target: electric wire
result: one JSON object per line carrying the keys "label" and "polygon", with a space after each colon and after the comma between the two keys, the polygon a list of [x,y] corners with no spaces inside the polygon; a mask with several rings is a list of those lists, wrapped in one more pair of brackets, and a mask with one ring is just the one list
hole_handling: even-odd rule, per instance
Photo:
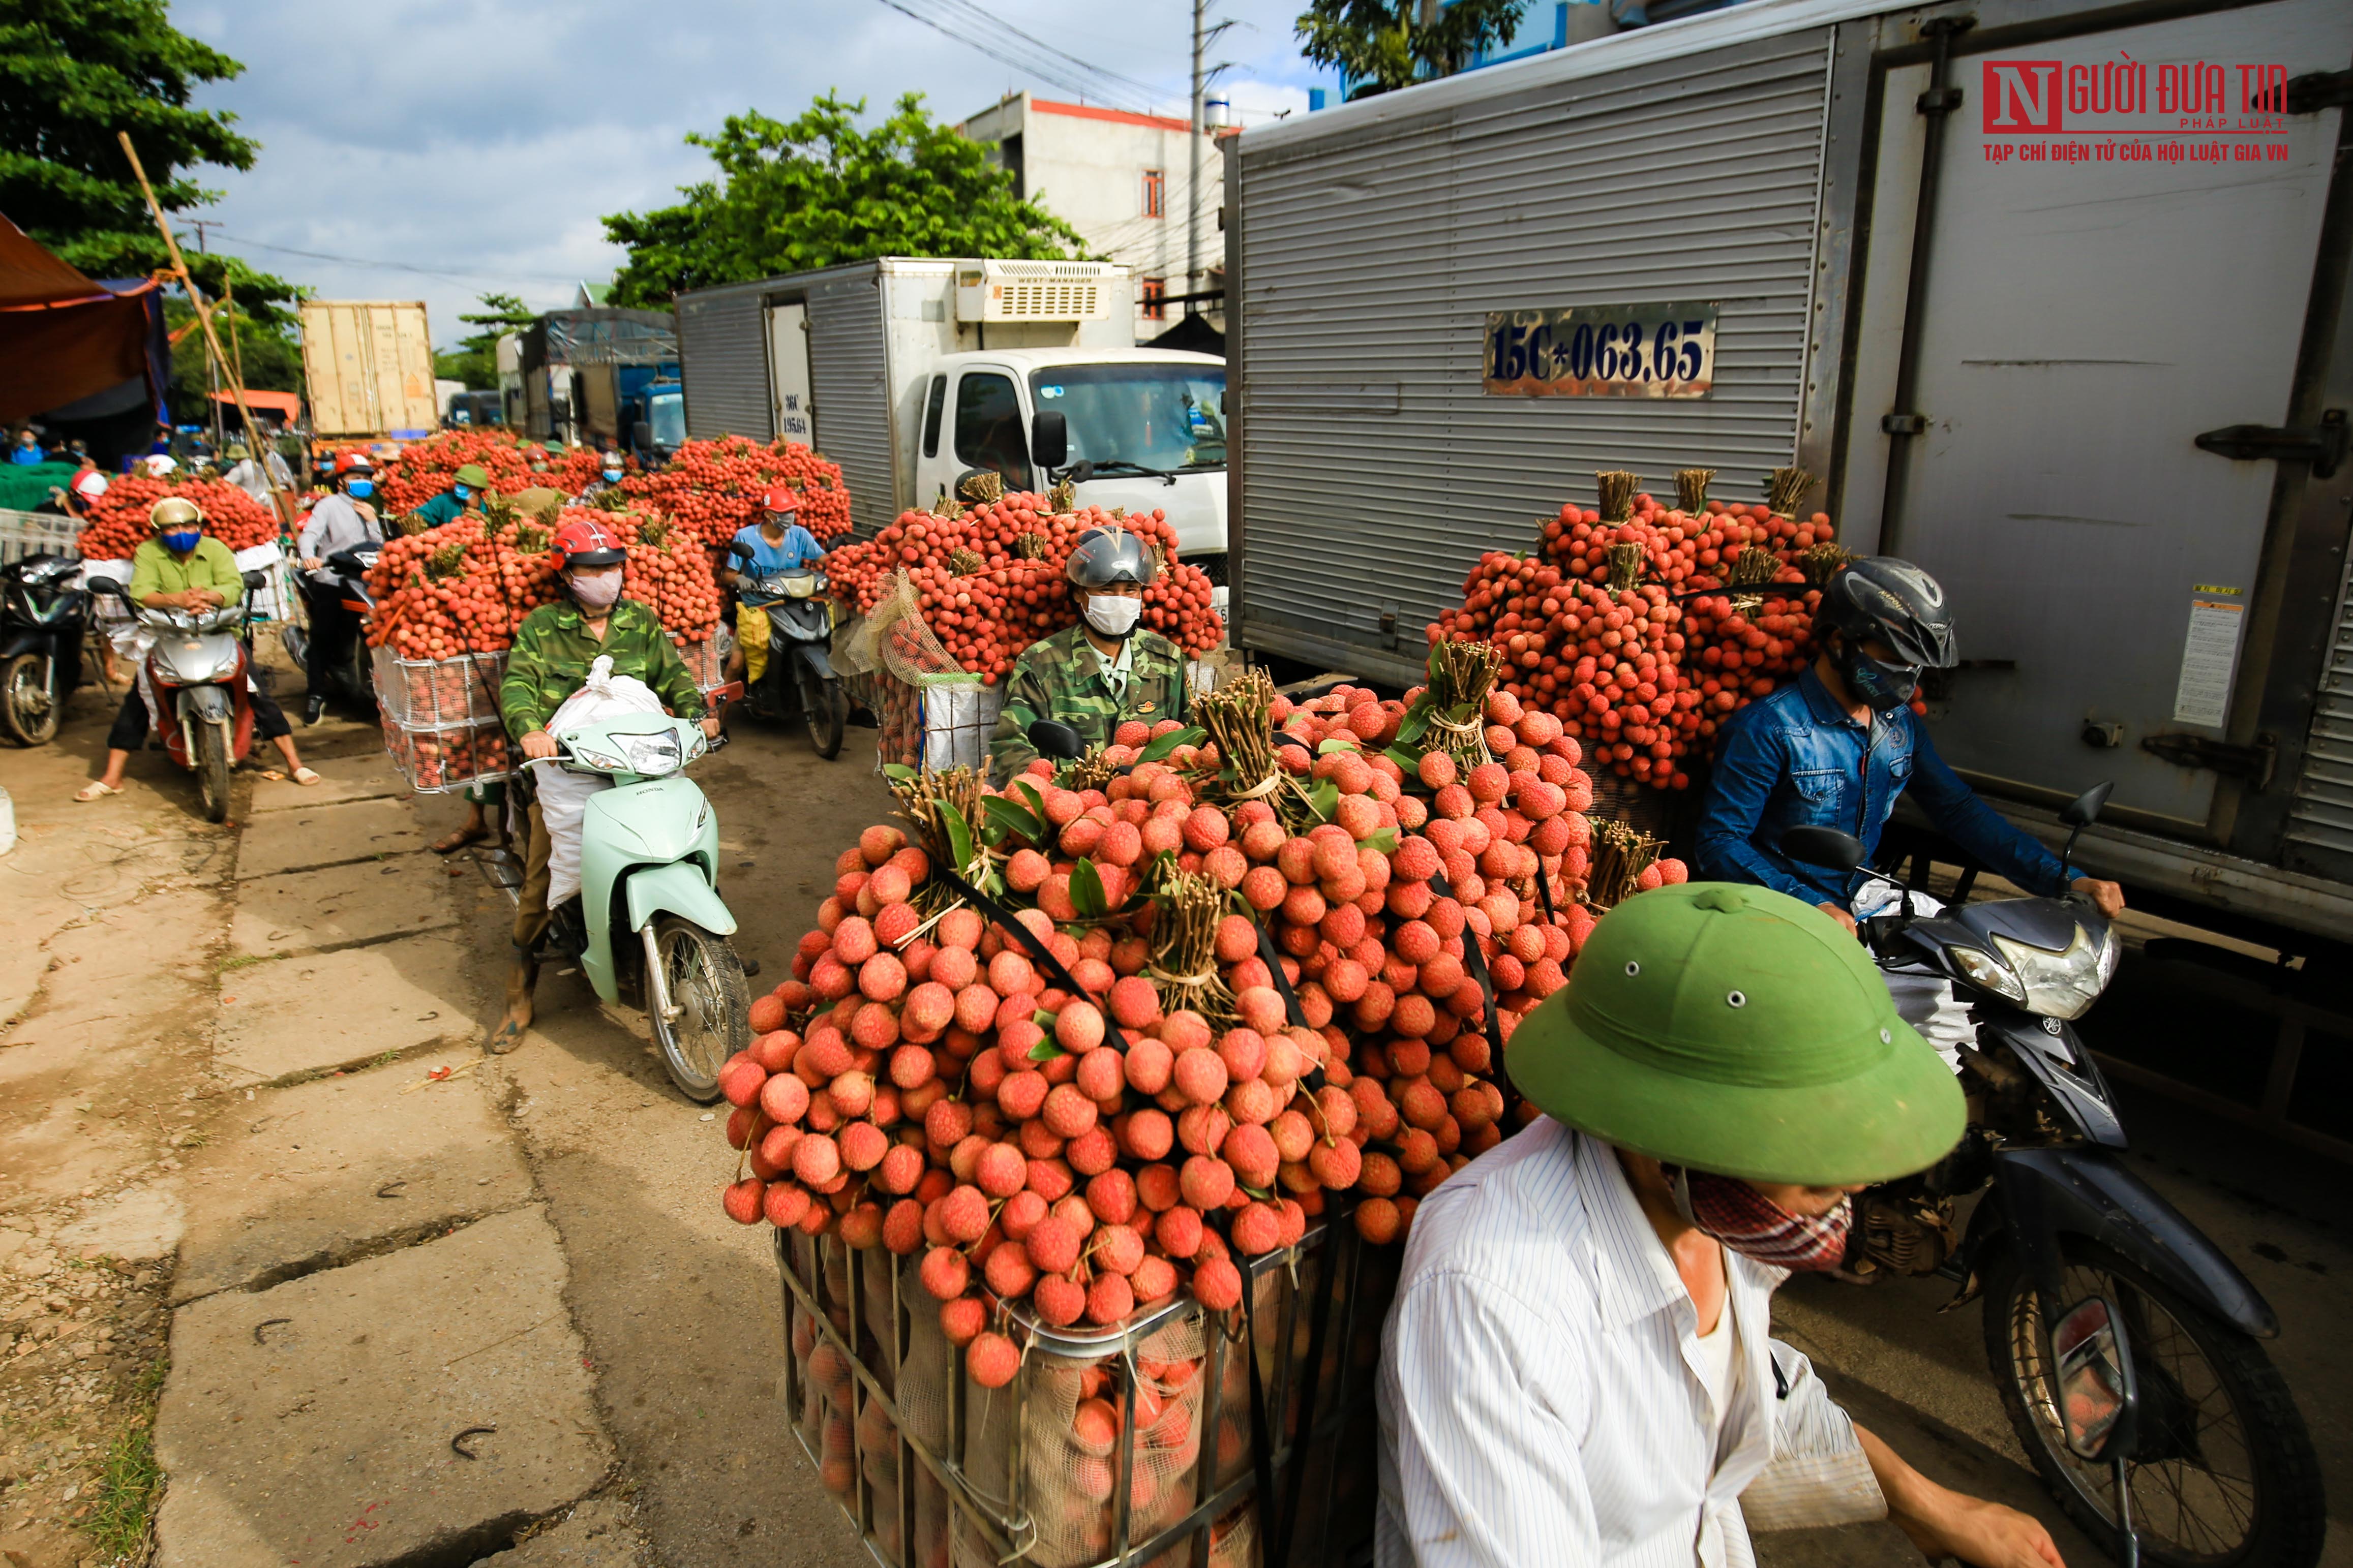
{"label": "electric wire", "polygon": [[243,247],[342,264],[461,279],[512,279],[534,281],[579,282],[579,276],[517,272],[510,269],[461,269],[441,268],[392,260],[355,258],[294,248],[223,233],[220,238]]}

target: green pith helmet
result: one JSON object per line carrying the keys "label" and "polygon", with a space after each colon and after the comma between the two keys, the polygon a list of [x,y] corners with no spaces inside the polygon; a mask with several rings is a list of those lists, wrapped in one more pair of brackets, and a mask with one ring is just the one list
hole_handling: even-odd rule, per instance
{"label": "green pith helmet", "polygon": [[1566,985],[1525,1017],[1508,1042],[1504,1064],[1522,1094],[1547,1114],[1615,1145],[1672,1163],[1756,1181],[1828,1186],[1888,1180],[1926,1168],[1956,1145],[1966,1125],[1963,1095],[1950,1069],[1895,1010],[1884,982],[1860,942],[1820,910],[1772,889],[1734,884],[1688,883],[1648,891],[1622,901],[1592,930]]}
{"label": "green pith helmet", "polygon": [[477,464],[468,464],[459,468],[453,477],[453,482],[471,487],[479,493],[485,491],[490,488],[491,481],[486,470]]}

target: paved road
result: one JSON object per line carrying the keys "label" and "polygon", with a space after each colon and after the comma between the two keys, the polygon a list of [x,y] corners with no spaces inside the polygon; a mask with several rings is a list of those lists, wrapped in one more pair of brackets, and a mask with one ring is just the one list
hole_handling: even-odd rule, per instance
{"label": "paved road", "polygon": [[[61,748],[0,756],[27,839],[5,866],[30,939],[0,954],[0,1430],[12,1484],[0,1496],[0,1542],[39,1568],[96,1557],[75,1527],[107,1447],[143,1409],[136,1381],[168,1326],[173,1361],[155,1438],[169,1476],[160,1559],[173,1563],[472,1561],[542,1530],[500,1568],[528,1563],[849,1565],[865,1558],[789,1436],[776,1400],[780,1315],[765,1235],[726,1222],[716,1201],[733,1163],[715,1127],[669,1089],[637,1018],[596,1005],[576,975],[544,980],[540,1025],[510,1058],[479,1057],[506,960],[504,897],[423,851],[458,807],[399,792],[375,755],[372,728],[345,721],[306,733],[331,781],[317,793],[259,783],[228,831],[194,822],[186,780],[142,757],[130,797],[96,809],[58,804],[90,758],[100,718],[87,696]],[[2353,1497],[2353,1376],[2336,1288],[2353,1272],[2353,1251],[2328,1204],[2342,1177],[2159,1107],[2139,1112],[2145,1173],[2237,1257],[2282,1312],[2277,1346],[2339,1498]],[[1810,1279],[1786,1289],[1778,1316],[1862,1419],[1936,1477],[2049,1520],[2070,1563],[2098,1561],[2023,1468],[1985,1374],[1975,1307],[1942,1315],[1943,1287],[1903,1280],[1865,1291]],[[722,816],[725,893],[745,925],[742,948],[779,976],[852,834],[889,811],[859,731],[840,761],[820,763],[798,735],[751,731],[699,773]],[[1915,1563],[1890,1526],[1764,1537],[1767,1568]],[[2353,1563],[2339,1531],[2326,1560]]]}

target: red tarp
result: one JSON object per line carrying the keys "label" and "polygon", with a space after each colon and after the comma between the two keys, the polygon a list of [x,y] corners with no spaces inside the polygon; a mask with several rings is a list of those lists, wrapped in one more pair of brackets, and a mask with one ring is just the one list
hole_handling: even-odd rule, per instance
{"label": "red tarp", "polygon": [[159,287],[152,280],[121,293],[92,281],[29,238],[5,217],[0,217],[0,361],[10,372],[0,383],[0,420],[14,420],[59,406],[147,373],[146,339],[149,314],[141,296]]}

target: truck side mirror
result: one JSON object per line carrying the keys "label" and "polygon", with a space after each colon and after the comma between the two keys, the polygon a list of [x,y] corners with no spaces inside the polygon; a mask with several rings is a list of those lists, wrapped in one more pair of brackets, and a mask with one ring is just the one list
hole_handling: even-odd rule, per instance
{"label": "truck side mirror", "polygon": [[1059,411],[1042,410],[1033,416],[1030,444],[1032,461],[1041,468],[1051,468],[1064,467],[1068,457],[1068,436],[1066,416]]}
{"label": "truck side mirror", "polygon": [[654,444],[652,426],[649,421],[641,419],[635,422],[632,428],[632,444],[639,451],[650,450]]}

